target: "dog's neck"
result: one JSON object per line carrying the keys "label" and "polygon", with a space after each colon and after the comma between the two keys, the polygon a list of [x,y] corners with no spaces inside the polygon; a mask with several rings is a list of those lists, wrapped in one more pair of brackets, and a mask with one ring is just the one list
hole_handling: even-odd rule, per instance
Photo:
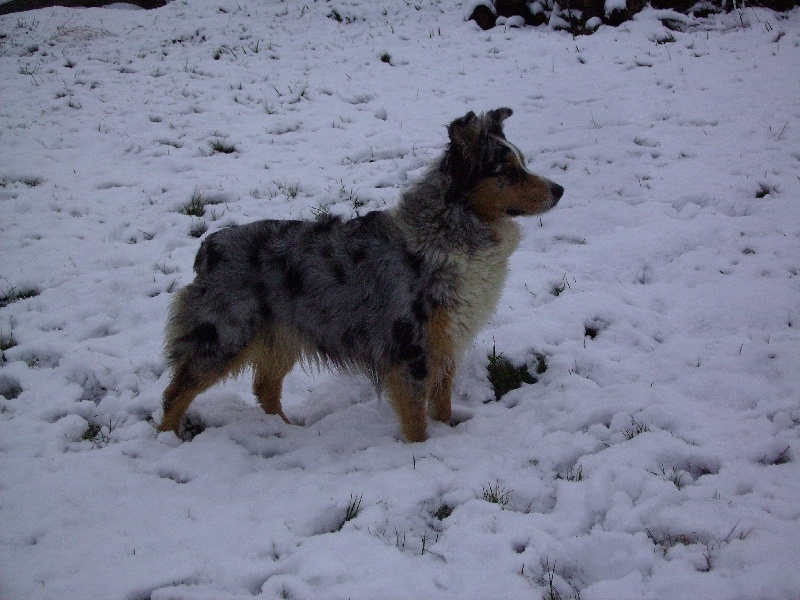
{"label": "dog's neck", "polygon": [[510,218],[503,218],[490,223],[482,221],[475,212],[471,210],[467,201],[457,202],[446,199],[450,184],[437,165],[433,165],[421,179],[403,192],[397,206],[391,211],[394,221],[400,229],[411,252],[435,262],[440,255],[443,262],[454,249],[467,254],[479,253],[490,247],[500,245],[510,247],[509,254],[515,249],[519,238],[519,226]]}

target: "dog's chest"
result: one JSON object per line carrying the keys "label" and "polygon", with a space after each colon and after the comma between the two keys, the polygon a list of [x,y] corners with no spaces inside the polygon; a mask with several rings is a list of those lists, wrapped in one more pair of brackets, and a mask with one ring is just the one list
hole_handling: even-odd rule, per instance
{"label": "dog's chest", "polygon": [[518,225],[511,220],[505,220],[492,227],[496,243],[476,252],[466,253],[457,253],[453,258],[453,265],[459,274],[458,283],[455,290],[455,306],[451,316],[453,341],[457,352],[463,352],[478,332],[488,321],[494,312],[502,292],[507,273],[509,258],[519,243],[520,233]]}

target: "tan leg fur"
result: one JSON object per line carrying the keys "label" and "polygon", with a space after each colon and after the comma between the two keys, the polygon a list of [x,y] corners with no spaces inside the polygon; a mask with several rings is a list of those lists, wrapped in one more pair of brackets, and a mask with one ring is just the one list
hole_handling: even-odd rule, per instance
{"label": "tan leg fur", "polygon": [[433,314],[428,324],[428,337],[430,357],[430,370],[428,388],[428,411],[432,419],[440,422],[449,423],[451,419],[451,403],[452,383],[455,372],[455,361],[453,355],[452,339],[450,335],[451,319],[445,310],[440,309]]}
{"label": "tan leg fur", "polygon": [[420,442],[426,439],[427,416],[425,410],[424,388],[402,373],[402,367],[393,367],[384,379],[384,383],[391,403],[400,420],[402,433],[409,442]]}

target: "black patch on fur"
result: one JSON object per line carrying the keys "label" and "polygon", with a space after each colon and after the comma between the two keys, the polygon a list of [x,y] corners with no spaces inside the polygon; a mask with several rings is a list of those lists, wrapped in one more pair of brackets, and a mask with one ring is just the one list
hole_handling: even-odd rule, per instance
{"label": "black patch on fur", "polygon": [[409,371],[415,379],[424,379],[427,375],[427,369],[424,349],[419,342],[417,329],[412,321],[408,319],[396,319],[392,328],[394,347],[394,358],[399,361],[404,362],[408,365]]}
{"label": "black patch on fur", "polygon": [[341,341],[343,346],[348,352],[352,352],[352,351],[356,344],[356,335],[352,328],[347,328],[343,333]]}
{"label": "black patch on fur", "polygon": [[188,334],[182,337],[181,341],[185,342],[193,346],[197,353],[203,356],[208,356],[215,355],[219,349],[219,336],[217,328],[213,323],[205,322],[197,326]]}
{"label": "black patch on fur", "polygon": [[302,295],[304,287],[304,274],[301,268],[293,265],[288,265],[285,272],[286,285],[289,292],[292,296],[298,296]]}
{"label": "black patch on fur", "polygon": [[348,279],[347,273],[345,269],[342,265],[337,262],[333,262],[331,266],[332,271],[338,283],[343,285],[347,283]]}
{"label": "black patch on fur", "polygon": [[366,259],[367,255],[367,250],[363,247],[357,247],[352,253],[351,258],[353,263],[357,263],[361,262]]}
{"label": "black patch on fur", "polygon": [[418,322],[424,322],[427,320],[428,312],[426,304],[423,298],[419,297],[412,304],[412,308],[414,315]]}
{"label": "black patch on fur", "polygon": [[280,270],[284,272],[289,268],[289,259],[287,253],[278,253],[270,256],[270,261],[277,265]]}
{"label": "black patch on fur", "polygon": [[417,360],[424,355],[424,351],[421,345],[414,344],[414,345],[409,346],[402,357],[403,359],[408,361]]}
{"label": "black patch on fur", "polygon": [[413,272],[414,277],[418,279],[421,275],[422,271],[422,262],[423,262],[421,257],[410,252],[406,251],[404,254],[404,258],[406,262]]}
{"label": "black patch on fur", "polygon": [[420,356],[420,357],[408,363],[408,369],[410,376],[418,381],[426,380],[428,372],[427,362],[424,356]]}
{"label": "black patch on fur", "polygon": [[265,322],[269,321],[273,318],[274,314],[273,310],[268,301],[266,286],[263,282],[259,281],[256,284],[256,292],[259,314],[262,320]]}
{"label": "black patch on fur", "polygon": [[250,267],[253,272],[257,272],[260,270],[261,262],[261,248],[255,243],[250,249],[248,253],[248,262]]}
{"label": "black patch on fur", "polygon": [[508,216],[514,217],[519,216],[524,214],[524,211],[518,209],[510,208],[505,211]]}
{"label": "black patch on fur", "polygon": [[399,351],[400,358],[406,352],[408,347],[414,343],[415,331],[414,325],[409,319],[398,319],[393,322],[392,330],[393,340]]}

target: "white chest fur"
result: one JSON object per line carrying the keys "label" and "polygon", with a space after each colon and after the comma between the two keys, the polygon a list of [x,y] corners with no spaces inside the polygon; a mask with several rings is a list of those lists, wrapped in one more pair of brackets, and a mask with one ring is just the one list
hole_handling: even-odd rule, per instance
{"label": "white chest fur", "polygon": [[475,253],[457,253],[452,257],[453,265],[459,273],[459,283],[456,290],[457,306],[451,315],[452,337],[457,355],[461,354],[472,341],[480,329],[486,324],[493,314],[503,290],[508,268],[508,259],[518,246],[520,235],[519,225],[509,219],[501,219],[493,225],[493,237],[497,242]]}

